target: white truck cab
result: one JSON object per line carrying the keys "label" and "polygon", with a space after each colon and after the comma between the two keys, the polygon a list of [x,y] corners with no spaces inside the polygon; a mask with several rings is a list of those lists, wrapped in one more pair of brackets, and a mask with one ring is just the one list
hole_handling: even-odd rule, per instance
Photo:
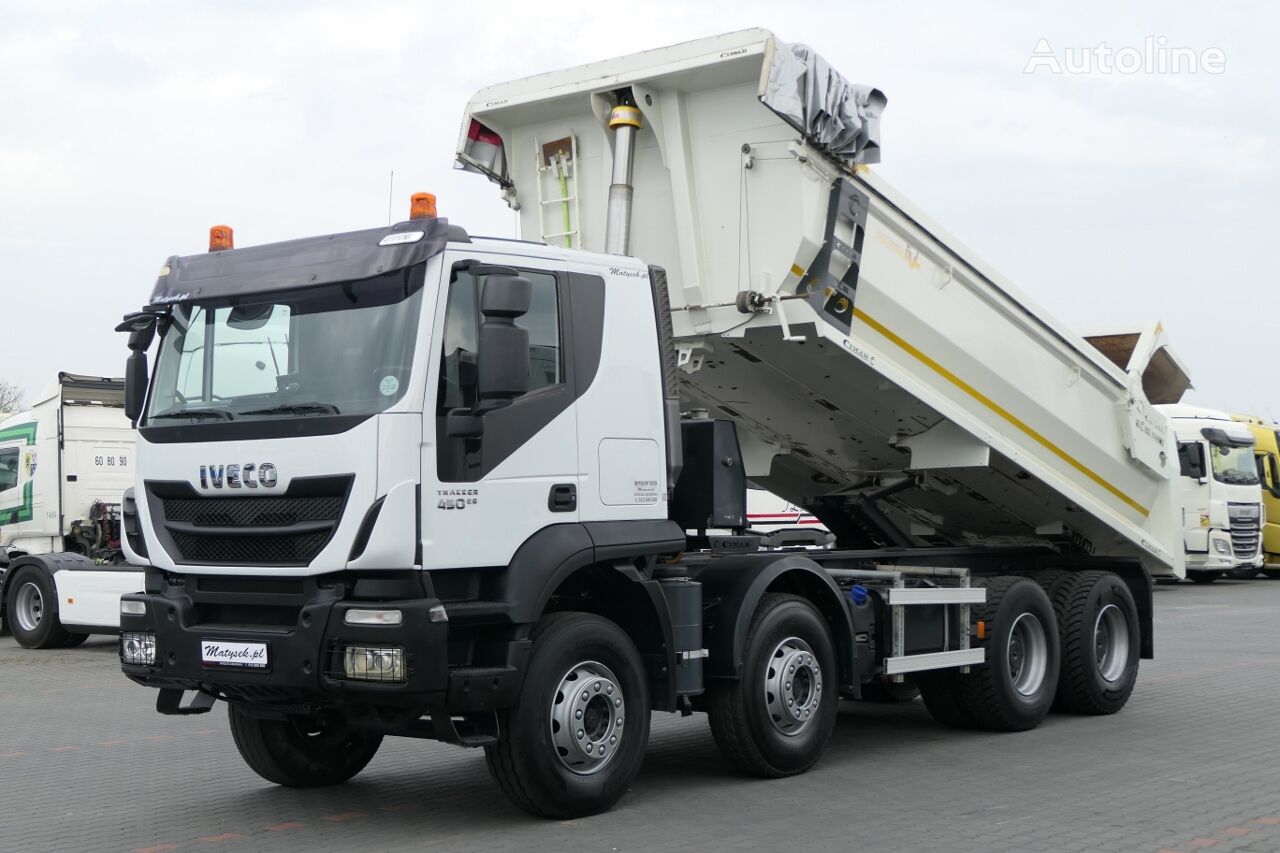
{"label": "white truck cab", "polygon": [[1206,584],[1236,569],[1251,577],[1263,562],[1261,532],[1265,510],[1260,498],[1258,473],[1254,457],[1254,438],[1247,425],[1235,422],[1228,413],[1189,404],[1170,404],[1157,407],[1170,419],[1177,438],[1187,577]]}
{"label": "white truck cab", "polygon": [[121,545],[123,514],[121,495],[135,475],[134,430],[123,409],[124,380],[62,372],[29,409],[0,421],[0,616],[20,644],[31,649],[82,643],[90,633],[111,633],[118,629],[120,596],[142,590],[142,571],[125,562]]}

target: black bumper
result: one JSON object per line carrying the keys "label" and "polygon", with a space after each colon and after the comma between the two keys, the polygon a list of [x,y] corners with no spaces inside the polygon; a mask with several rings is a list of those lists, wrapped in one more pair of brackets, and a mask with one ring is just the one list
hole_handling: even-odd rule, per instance
{"label": "black bumper", "polygon": [[[230,578],[212,591],[200,587],[210,584],[207,578],[159,579],[148,576],[148,593],[125,595],[124,600],[144,602],[146,615],[121,615],[121,632],[153,632],[156,639],[155,665],[146,666],[121,663],[123,673],[138,684],[161,689],[200,690],[231,702],[285,710],[330,707],[459,713],[492,710],[511,704],[518,690],[527,641],[511,640],[506,657],[516,665],[482,668],[450,664],[450,623],[431,620],[433,607],[439,619],[441,601],[427,594],[373,599],[348,597],[354,584],[330,579],[306,579],[298,584],[299,591],[282,594],[237,588]],[[348,679],[343,672],[343,648],[350,645],[384,648],[397,647],[404,649],[406,678],[398,683]],[[249,668],[212,665],[202,661],[201,642],[207,640],[267,644],[267,667]],[[400,610],[404,617],[400,625],[347,625],[346,611],[371,608]],[[254,616],[269,616],[272,624],[253,624]],[[391,587],[404,593],[404,584]]]}

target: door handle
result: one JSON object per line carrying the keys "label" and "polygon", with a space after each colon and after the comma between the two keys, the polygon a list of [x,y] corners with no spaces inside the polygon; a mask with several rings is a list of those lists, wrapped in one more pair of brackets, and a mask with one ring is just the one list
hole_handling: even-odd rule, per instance
{"label": "door handle", "polygon": [[548,502],[548,509],[553,512],[568,512],[576,510],[576,486],[572,484],[556,484],[551,487]]}

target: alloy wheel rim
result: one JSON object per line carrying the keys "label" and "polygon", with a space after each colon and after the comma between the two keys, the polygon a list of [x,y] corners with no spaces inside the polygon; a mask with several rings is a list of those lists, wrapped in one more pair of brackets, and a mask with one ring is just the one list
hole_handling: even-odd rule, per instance
{"label": "alloy wheel rim", "polygon": [[557,758],[565,768],[578,775],[591,775],[603,769],[616,755],[621,744],[626,708],[620,681],[608,667],[596,661],[583,661],[571,667],[562,677],[552,698],[548,722],[552,742]]}

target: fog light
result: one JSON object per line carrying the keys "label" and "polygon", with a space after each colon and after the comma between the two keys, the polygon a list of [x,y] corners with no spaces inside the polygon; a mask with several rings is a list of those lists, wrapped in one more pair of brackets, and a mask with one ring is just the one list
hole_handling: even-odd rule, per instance
{"label": "fog light", "polygon": [[156,658],[156,634],[149,632],[125,632],[120,635],[120,656],[123,663],[137,665],[151,666],[155,664]]}
{"label": "fog light", "polygon": [[146,605],[144,601],[128,600],[122,599],[120,603],[120,613],[123,615],[137,615],[141,616],[146,614]]}
{"label": "fog light", "polygon": [[392,626],[402,624],[403,618],[402,610],[394,609],[379,610],[373,609],[353,609],[346,611],[344,618],[345,623],[349,625],[379,625]]}
{"label": "fog light", "polygon": [[382,647],[347,646],[344,650],[344,673],[348,679],[381,682],[402,682],[406,681],[403,649],[398,647]]}
{"label": "fog light", "polygon": [[1214,547],[1217,554],[1222,555],[1228,555],[1231,551],[1229,543],[1220,539],[1214,539]]}

